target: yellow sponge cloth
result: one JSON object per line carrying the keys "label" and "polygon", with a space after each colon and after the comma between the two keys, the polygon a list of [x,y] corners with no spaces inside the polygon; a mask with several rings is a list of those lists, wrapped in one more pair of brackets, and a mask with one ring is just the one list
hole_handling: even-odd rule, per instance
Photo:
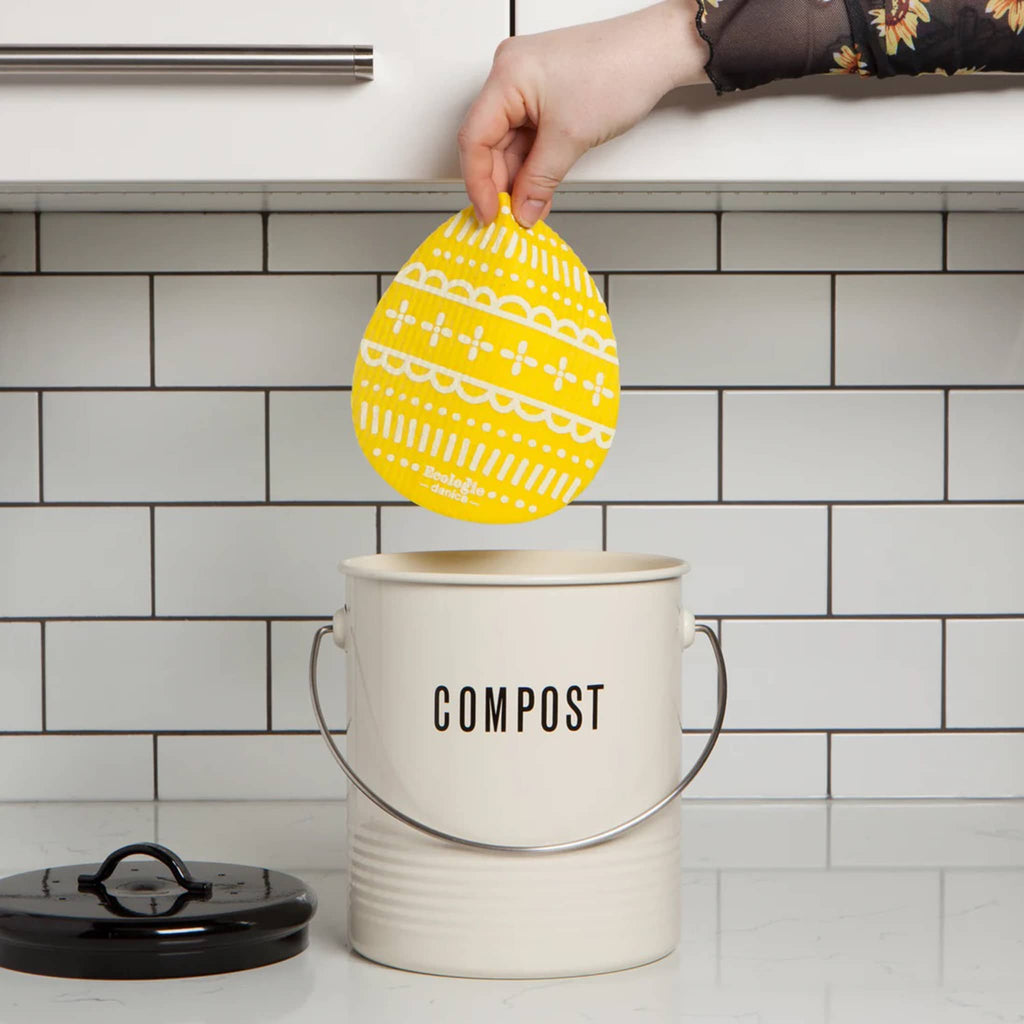
{"label": "yellow sponge cloth", "polygon": [[352,414],[360,446],[375,469],[399,492],[417,504],[452,517],[479,522],[511,523],[545,516],[578,497],[596,473],[612,441],[617,420],[619,389],[616,344],[605,306],[589,273],[569,246],[543,222],[526,231],[512,217],[508,195],[501,194],[498,219],[482,226],[469,207],[445,222],[418,247],[384,293],[366,329],[353,377]]}

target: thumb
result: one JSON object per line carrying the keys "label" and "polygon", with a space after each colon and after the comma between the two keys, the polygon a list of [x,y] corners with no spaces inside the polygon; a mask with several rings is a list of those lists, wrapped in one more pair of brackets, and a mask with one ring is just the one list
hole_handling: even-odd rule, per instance
{"label": "thumb", "polygon": [[535,140],[526,159],[515,178],[512,196],[512,209],[517,221],[525,228],[529,228],[549,213],[555,190],[574,163],[587,148],[563,130],[546,128],[542,125],[538,130]]}

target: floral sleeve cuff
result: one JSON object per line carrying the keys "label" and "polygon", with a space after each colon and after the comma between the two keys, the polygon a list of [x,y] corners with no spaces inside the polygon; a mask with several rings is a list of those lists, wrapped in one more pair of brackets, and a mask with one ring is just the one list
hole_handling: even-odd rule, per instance
{"label": "floral sleeve cuff", "polygon": [[923,74],[951,75],[984,72],[1024,72],[1024,0],[698,0],[697,28],[709,46],[710,56],[705,70],[719,93],[754,87],[778,79],[826,73],[884,77]]}

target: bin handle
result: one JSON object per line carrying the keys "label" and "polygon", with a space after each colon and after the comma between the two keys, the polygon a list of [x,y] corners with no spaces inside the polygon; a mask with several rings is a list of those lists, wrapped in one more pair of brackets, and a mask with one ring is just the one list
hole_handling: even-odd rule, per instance
{"label": "bin handle", "polygon": [[[522,854],[542,854],[574,851],[597,846],[625,834],[651,818],[671,803],[688,787],[707,761],[720,735],[724,720],[727,698],[727,671],[719,640],[714,631],[704,624],[696,624],[695,631],[705,635],[711,645],[718,667],[717,710],[712,729],[696,762],[671,791],[639,814],[608,829],[579,839],[543,845],[513,845],[480,841],[452,834],[431,826],[406,814],[376,793],[354,770],[338,747],[327,725],[320,701],[317,672],[319,650],[324,637],[335,630],[335,624],[318,627],[313,640],[309,670],[310,690],[314,713],[321,733],[334,759],[355,788],[380,809],[404,824],[428,836],[457,845],[487,852]],[[340,645],[345,646],[345,636],[340,636]],[[344,622],[344,616],[338,615],[335,620]]]}

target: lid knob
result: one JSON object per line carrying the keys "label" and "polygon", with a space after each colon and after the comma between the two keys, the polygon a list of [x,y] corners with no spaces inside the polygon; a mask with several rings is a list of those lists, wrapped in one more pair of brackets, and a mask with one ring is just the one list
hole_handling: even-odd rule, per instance
{"label": "lid knob", "polygon": [[114,851],[105,859],[97,872],[80,874],[77,878],[79,891],[97,890],[103,888],[103,884],[112,874],[120,862],[126,857],[137,854],[151,856],[166,866],[179,886],[192,897],[207,898],[212,894],[212,884],[194,880],[187,866],[179,856],[168,848],[156,843],[143,842],[124,846]]}

